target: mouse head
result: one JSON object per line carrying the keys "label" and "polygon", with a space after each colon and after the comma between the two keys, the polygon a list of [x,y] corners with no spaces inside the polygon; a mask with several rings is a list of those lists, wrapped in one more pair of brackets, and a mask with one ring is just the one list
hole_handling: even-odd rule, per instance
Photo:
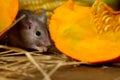
{"label": "mouse head", "polygon": [[25,46],[28,48],[33,48],[38,50],[40,48],[41,50],[41,47],[44,47],[44,50],[46,46],[50,46],[51,42],[50,44],[50,40],[47,27],[46,22],[47,22],[46,13],[44,10],[41,16],[36,15],[30,11],[24,10],[23,12],[23,9],[20,13],[21,15],[24,14],[27,16],[19,22],[20,26],[23,26],[19,28],[21,29],[19,29],[21,33],[21,37],[23,41],[24,44],[25,42]]}

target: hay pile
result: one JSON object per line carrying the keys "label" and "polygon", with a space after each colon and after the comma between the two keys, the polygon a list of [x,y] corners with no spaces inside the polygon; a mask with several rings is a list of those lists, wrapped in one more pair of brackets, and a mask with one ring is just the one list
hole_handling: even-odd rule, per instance
{"label": "hay pile", "polygon": [[[1,74],[0,80],[18,80],[18,78],[23,77],[29,77],[33,76],[28,73],[36,69],[41,73],[42,73],[43,77],[44,78],[40,80],[51,80],[50,76],[52,76],[52,74],[56,72],[56,70],[63,66],[68,65],[77,65],[81,64],[81,62],[77,62],[73,60],[69,60],[69,58],[65,56],[64,55],[59,53],[59,50],[58,53],[56,49],[56,52],[54,47],[54,51],[52,48],[52,52],[50,51],[47,52],[47,54],[42,54],[41,53],[36,51],[32,52],[29,52],[25,50],[19,48],[13,47],[9,47],[4,45],[0,45],[0,76]],[[48,54],[49,53],[54,53],[52,54]]]}

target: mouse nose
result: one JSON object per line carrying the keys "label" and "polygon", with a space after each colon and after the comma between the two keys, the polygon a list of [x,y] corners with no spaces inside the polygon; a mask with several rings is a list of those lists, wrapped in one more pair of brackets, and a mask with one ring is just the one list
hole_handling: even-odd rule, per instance
{"label": "mouse nose", "polygon": [[52,45],[51,44],[51,41],[49,40],[45,40],[43,43],[43,45],[48,46]]}

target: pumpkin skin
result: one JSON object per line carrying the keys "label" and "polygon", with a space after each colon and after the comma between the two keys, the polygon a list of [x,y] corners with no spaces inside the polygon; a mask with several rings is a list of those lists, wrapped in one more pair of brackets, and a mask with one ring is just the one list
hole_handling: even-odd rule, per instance
{"label": "pumpkin skin", "polygon": [[102,63],[111,62],[120,61],[120,30],[119,32],[120,26],[120,12],[115,11],[103,2],[100,0],[96,0],[92,7],[89,7],[77,5],[71,0],[69,0],[69,1],[54,10],[54,13],[51,18],[49,26],[49,29],[52,40],[54,41],[56,46],[60,51],[69,56],[80,61],[86,62],[92,64]]}
{"label": "pumpkin skin", "polygon": [[17,14],[18,10],[18,0],[0,0],[0,12],[1,10],[0,17],[0,39],[4,32],[5,33],[10,27],[10,26],[14,20]]}

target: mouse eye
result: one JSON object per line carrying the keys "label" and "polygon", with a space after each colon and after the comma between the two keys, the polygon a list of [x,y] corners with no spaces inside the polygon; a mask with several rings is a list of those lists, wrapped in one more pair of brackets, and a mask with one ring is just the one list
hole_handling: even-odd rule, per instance
{"label": "mouse eye", "polygon": [[40,31],[36,31],[36,35],[39,36],[41,35],[41,32]]}

